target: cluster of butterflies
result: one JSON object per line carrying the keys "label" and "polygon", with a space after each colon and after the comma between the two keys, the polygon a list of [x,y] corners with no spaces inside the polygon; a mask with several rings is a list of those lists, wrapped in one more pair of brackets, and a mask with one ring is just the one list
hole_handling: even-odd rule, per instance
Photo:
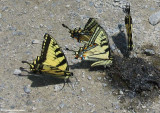
{"label": "cluster of butterflies", "polygon": [[[65,25],[63,23],[62,26],[70,30],[69,31],[70,35],[71,33],[71,37],[76,39],[79,43],[83,42],[85,43],[83,47],[80,47],[78,51],[75,51],[75,58],[83,60],[87,60],[95,62],[90,66],[93,67],[98,66],[102,66],[106,67],[112,64],[113,57],[112,59],[109,43],[108,36],[104,29],[102,28],[94,18],[89,18],[89,19],[84,28],[85,29],[80,29],[82,28],[72,30]],[[49,74],[53,76],[54,77],[64,79],[65,81],[69,79],[69,77],[73,76],[73,73],[69,71],[68,63],[64,54],[60,47],[52,36],[46,33],[44,36],[44,40],[42,44],[42,46],[41,55],[36,58],[33,62],[34,63],[30,63],[26,61],[22,61],[22,63],[26,63],[30,65],[30,69],[32,73],[39,74]],[[125,23],[128,37],[128,49],[130,52],[133,48],[132,35],[132,19],[130,13],[130,7],[129,5],[126,9]]]}

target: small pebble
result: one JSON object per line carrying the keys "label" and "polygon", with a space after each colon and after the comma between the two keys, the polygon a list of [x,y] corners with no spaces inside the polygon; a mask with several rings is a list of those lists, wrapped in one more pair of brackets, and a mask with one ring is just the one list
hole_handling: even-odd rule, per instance
{"label": "small pebble", "polygon": [[143,52],[147,55],[154,55],[155,54],[154,50],[150,49],[147,49]]}
{"label": "small pebble", "polygon": [[81,89],[81,92],[84,92],[85,90],[85,88],[83,86]]}
{"label": "small pebble", "polygon": [[2,11],[6,11],[8,8],[9,7],[5,6],[2,8]]}
{"label": "small pebble", "polygon": [[14,31],[11,33],[15,36],[18,36],[25,35],[25,33],[23,33],[20,31]]}
{"label": "small pebble", "polygon": [[105,87],[108,85],[106,83],[102,83],[102,86]]}
{"label": "small pebble", "polygon": [[40,28],[43,28],[45,26],[42,24],[40,24]]}
{"label": "small pebble", "polygon": [[82,72],[82,78],[85,78],[85,74],[86,73]]}
{"label": "small pebble", "polygon": [[32,42],[32,44],[36,44],[40,43],[40,41],[36,39],[35,38]]}
{"label": "small pebble", "polygon": [[64,108],[65,105],[62,101],[59,106],[61,109]]}
{"label": "small pebble", "polygon": [[69,8],[70,6],[71,5],[66,5],[66,8]]}
{"label": "small pebble", "polygon": [[80,2],[82,0],[77,0],[75,1]]}
{"label": "small pebble", "polygon": [[145,107],[147,106],[142,106],[143,109],[147,108]]}
{"label": "small pebble", "polygon": [[115,50],[116,48],[115,44],[114,44],[110,46],[111,50]]}
{"label": "small pebble", "polygon": [[98,80],[101,80],[101,77],[97,77]]}
{"label": "small pebble", "polygon": [[120,2],[120,0],[114,0],[114,2]]}
{"label": "small pebble", "polygon": [[54,87],[54,91],[56,91],[60,90],[60,89],[59,85],[55,85]]}
{"label": "small pebble", "polygon": [[26,93],[30,93],[31,91],[29,88],[29,86],[24,86],[24,92]]}
{"label": "small pebble", "polygon": [[9,25],[6,27],[10,30],[12,30],[16,31],[16,28],[10,25]]}
{"label": "small pebble", "polygon": [[89,3],[90,6],[94,6],[94,4],[91,0]]}
{"label": "small pebble", "polygon": [[121,95],[123,95],[124,94],[122,90],[120,90],[119,93]]}
{"label": "small pebble", "polygon": [[91,76],[88,76],[88,80],[91,80],[92,79]]}
{"label": "small pebble", "polygon": [[14,75],[18,75],[21,74],[21,70],[17,69],[14,70]]}
{"label": "small pebble", "polygon": [[160,21],[160,11],[158,12],[157,12],[153,14],[149,17],[149,20],[150,24],[155,25],[159,23]]}

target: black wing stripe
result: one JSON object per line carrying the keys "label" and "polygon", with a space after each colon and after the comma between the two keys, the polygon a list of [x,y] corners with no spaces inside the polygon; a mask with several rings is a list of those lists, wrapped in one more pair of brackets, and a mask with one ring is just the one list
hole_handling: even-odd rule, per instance
{"label": "black wing stripe", "polygon": [[110,52],[110,48],[108,47],[109,48],[105,49],[105,52]]}
{"label": "black wing stripe", "polygon": [[48,34],[45,34],[44,37],[45,41],[43,41],[41,55],[41,62],[44,62],[46,59],[46,57],[49,46],[51,39],[50,37],[46,39],[45,38],[49,36]]}
{"label": "black wing stripe", "polygon": [[56,55],[57,58],[62,57],[65,55],[62,53],[58,53],[60,54]]}
{"label": "black wing stripe", "polygon": [[101,47],[109,44],[109,42],[104,42],[106,43],[101,44]]}
{"label": "black wing stripe", "polygon": [[56,52],[60,51],[60,48],[56,48],[55,52]]}
{"label": "black wing stripe", "polygon": [[56,67],[62,66],[62,65],[66,64],[66,59],[63,59]]}

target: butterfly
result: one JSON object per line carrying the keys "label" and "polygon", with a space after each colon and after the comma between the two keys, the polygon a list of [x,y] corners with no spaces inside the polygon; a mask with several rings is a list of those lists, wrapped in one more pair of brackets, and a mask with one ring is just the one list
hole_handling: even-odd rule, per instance
{"label": "butterfly", "polygon": [[93,35],[87,44],[84,45],[84,47],[81,47],[78,52],[74,53],[76,54],[76,58],[77,58],[84,60],[93,61],[95,62],[90,66],[93,67],[103,65],[104,67],[108,66],[112,64],[112,59],[109,43],[108,36],[104,29],[99,25],[96,29]]}
{"label": "butterfly", "polygon": [[44,40],[42,44],[42,46],[41,55],[36,58],[33,62],[34,63],[30,63],[26,61],[22,61],[22,63],[26,63],[30,65],[30,71],[36,74],[48,74],[56,78],[64,79],[65,81],[69,79],[69,77],[73,76],[73,73],[68,71],[70,70],[69,69],[67,61],[65,56],[63,52],[59,46],[54,38],[50,35],[46,33],[44,36]]}
{"label": "butterfly", "polygon": [[84,28],[85,29],[78,28],[77,30],[76,28],[73,30],[72,30],[64,24],[62,24],[62,26],[68,29],[69,29],[69,33],[72,35],[70,36],[78,41],[76,42],[85,42],[89,41],[97,26],[99,25],[96,19],[94,18],[89,18],[89,19]]}
{"label": "butterfly", "polygon": [[125,13],[126,11],[125,22],[126,30],[128,38],[128,49],[129,51],[133,50],[133,46],[132,35],[132,18],[130,12],[130,5],[126,5]]}

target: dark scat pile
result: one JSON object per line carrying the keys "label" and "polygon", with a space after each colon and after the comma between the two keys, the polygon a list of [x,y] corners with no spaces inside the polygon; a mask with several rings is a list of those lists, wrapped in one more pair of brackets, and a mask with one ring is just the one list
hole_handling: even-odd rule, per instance
{"label": "dark scat pile", "polygon": [[[159,70],[151,64],[148,63],[143,60],[144,59],[138,58],[121,58],[117,56],[115,56],[114,61],[112,66],[106,70],[107,76],[109,75],[115,81],[119,81],[120,78],[122,83],[123,80],[123,84],[120,85],[125,85],[130,89],[133,91],[140,92],[148,90],[152,90],[154,88],[160,88],[160,70]],[[120,87],[124,87],[126,86],[122,86]]]}

